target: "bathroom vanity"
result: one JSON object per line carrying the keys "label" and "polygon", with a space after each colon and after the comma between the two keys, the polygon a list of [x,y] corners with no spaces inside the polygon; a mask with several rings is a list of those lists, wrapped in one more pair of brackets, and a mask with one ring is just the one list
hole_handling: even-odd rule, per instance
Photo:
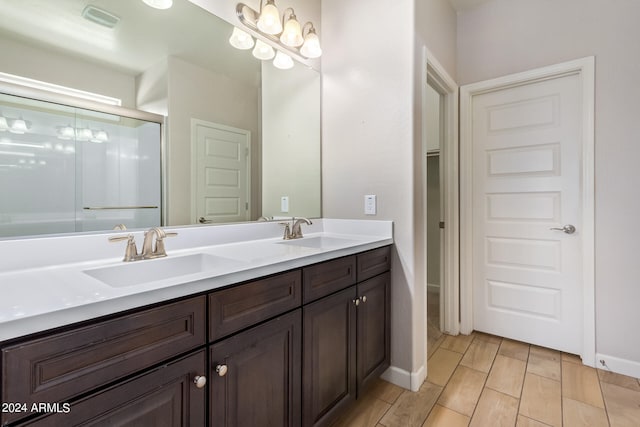
{"label": "bathroom vanity", "polygon": [[[2,365],[2,425],[77,425],[88,421],[115,425],[138,422],[146,425],[205,426],[312,426],[327,425],[375,378],[389,366],[390,342],[391,222],[320,220],[305,230],[305,237],[289,242],[272,236],[282,230],[274,223],[176,229],[179,235],[167,244],[168,257],[163,260],[139,261],[153,267],[172,258],[190,257],[187,265],[173,260],[172,270],[200,262],[182,275],[135,284],[120,281],[120,270],[128,276],[138,272],[126,269],[135,264],[101,260],[19,270],[0,274],[0,286],[25,284],[38,274],[51,278],[51,287],[59,286],[64,276],[88,288],[95,298],[73,299],[71,294],[58,300],[77,303],[57,308],[35,304],[27,314],[0,318]],[[104,236],[92,236],[87,239],[110,247]],[[214,244],[198,246],[197,238]],[[89,314],[112,310],[111,315]],[[184,247],[172,252],[172,245]],[[4,310],[12,302],[2,302]]]}

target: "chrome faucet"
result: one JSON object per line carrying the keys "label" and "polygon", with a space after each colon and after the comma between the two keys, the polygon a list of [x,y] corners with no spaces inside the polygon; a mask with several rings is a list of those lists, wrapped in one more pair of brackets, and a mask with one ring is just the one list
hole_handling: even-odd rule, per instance
{"label": "chrome faucet", "polygon": [[297,218],[293,217],[291,221],[291,226],[287,223],[280,223],[285,226],[283,238],[285,240],[289,240],[302,238],[303,236],[301,225],[303,222],[310,226],[312,223],[309,219],[303,218]]}
{"label": "chrome faucet", "polygon": [[[144,233],[144,240],[141,254],[138,253],[133,233],[126,236],[114,236],[109,238],[109,242],[113,242],[127,240],[127,245],[123,261],[128,262],[146,259],[158,258],[167,256],[164,244],[164,238],[176,236],[178,234],[174,232],[166,232],[162,229],[158,227],[154,227]],[[153,244],[155,236],[155,248]]]}

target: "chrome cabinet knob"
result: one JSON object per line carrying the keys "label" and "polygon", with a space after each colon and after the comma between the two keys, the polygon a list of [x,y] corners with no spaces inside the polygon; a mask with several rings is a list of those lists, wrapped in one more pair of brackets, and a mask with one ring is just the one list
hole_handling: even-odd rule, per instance
{"label": "chrome cabinet knob", "polygon": [[549,229],[551,230],[555,230],[562,231],[567,234],[572,234],[576,231],[576,227],[574,225],[568,224],[560,228],[561,227],[553,227]]}
{"label": "chrome cabinet knob", "polygon": [[199,375],[194,377],[193,381],[197,388],[203,388],[206,384],[207,380],[206,376],[199,376]]}
{"label": "chrome cabinet knob", "polygon": [[228,370],[228,369],[227,365],[221,364],[223,365],[217,365],[215,369],[216,372],[220,377],[225,376]]}
{"label": "chrome cabinet knob", "polygon": [[361,299],[357,298],[353,300],[353,303],[357,306],[359,306],[360,302],[360,300]]}
{"label": "chrome cabinet knob", "polygon": [[366,296],[362,296],[361,298],[363,303],[366,303],[367,299],[367,298]]}

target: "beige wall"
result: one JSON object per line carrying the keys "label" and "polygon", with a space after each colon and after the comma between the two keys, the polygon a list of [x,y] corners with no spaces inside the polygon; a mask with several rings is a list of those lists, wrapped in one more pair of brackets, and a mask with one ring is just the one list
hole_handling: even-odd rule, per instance
{"label": "beige wall", "polygon": [[37,48],[30,45],[0,37],[0,72],[7,73],[107,96],[121,99],[123,107],[136,108],[135,99],[135,76],[97,64],[77,59],[55,51]]}
{"label": "beige wall", "polygon": [[638,139],[640,132],[640,56],[638,48],[640,37],[640,2],[633,0],[566,0],[562,1],[497,0],[462,13],[458,17],[458,52],[457,56],[459,83],[464,84],[587,56],[595,55],[596,65],[595,148],[596,206],[596,353],[620,359],[619,363],[640,371],[640,340],[630,338],[638,336],[640,289],[638,282],[640,275],[638,225],[640,214],[640,198],[638,194],[640,146]]}
{"label": "beige wall", "polygon": [[[421,101],[420,70],[423,43],[433,52],[441,52],[451,70],[455,64],[455,13],[445,0],[422,2],[403,0],[395,2],[356,0],[322,0],[323,45],[325,50],[322,58],[323,84],[323,217],[377,219],[394,220],[395,253],[393,258],[392,313],[392,365],[402,385],[414,387],[425,372],[425,341],[424,318],[426,307],[426,276],[416,277],[416,269],[424,270],[424,241],[417,244],[421,231],[417,228],[422,192],[420,178],[416,181],[416,168],[421,168]],[[363,215],[363,197],[367,194],[376,194],[378,198],[378,216],[372,217]],[[437,21],[438,28],[446,28],[445,34],[427,27]],[[366,19],[352,19],[366,13]]]}
{"label": "beige wall", "polygon": [[167,221],[169,225],[180,225],[193,223],[190,213],[191,203],[191,118],[208,121],[251,131],[252,191],[252,207],[259,206],[260,169],[259,164],[259,109],[260,103],[259,86],[252,87],[225,77],[171,56],[168,60],[168,136],[167,159],[168,174],[167,178],[168,210]]}

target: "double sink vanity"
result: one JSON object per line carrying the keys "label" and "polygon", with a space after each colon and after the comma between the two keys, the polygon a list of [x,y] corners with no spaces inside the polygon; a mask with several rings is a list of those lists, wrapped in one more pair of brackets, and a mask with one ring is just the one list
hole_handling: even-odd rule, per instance
{"label": "double sink vanity", "polygon": [[392,234],[392,222],[320,219],[300,226],[305,236],[285,241],[281,224],[266,222],[156,230],[154,254],[145,245],[148,259],[123,263],[124,247],[143,240],[142,232],[107,233],[0,242],[0,349],[2,356],[2,425],[76,425],[85,423],[190,426],[317,426],[330,424],[344,407],[389,366],[390,269]]}

